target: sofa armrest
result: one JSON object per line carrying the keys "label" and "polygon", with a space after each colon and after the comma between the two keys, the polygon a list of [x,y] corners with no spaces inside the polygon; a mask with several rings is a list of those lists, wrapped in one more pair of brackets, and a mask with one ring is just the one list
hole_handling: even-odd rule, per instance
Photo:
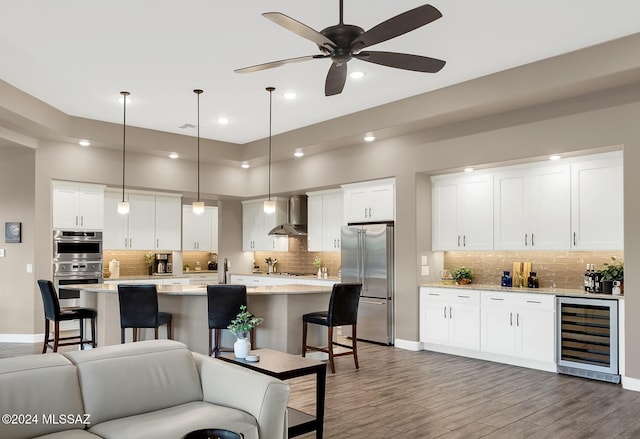
{"label": "sofa armrest", "polygon": [[193,354],[201,379],[204,401],[215,404],[238,409],[249,413],[257,419],[261,439],[287,439],[287,405],[290,392],[288,383],[254,371],[194,352]]}

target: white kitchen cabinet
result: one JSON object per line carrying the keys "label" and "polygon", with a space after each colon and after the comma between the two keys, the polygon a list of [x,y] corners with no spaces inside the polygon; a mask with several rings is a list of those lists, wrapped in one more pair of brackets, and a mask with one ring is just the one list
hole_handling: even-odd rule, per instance
{"label": "white kitchen cabinet", "polygon": [[[106,191],[104,195],[104,216],[103,249],[108,250],[180,250],[180,208],[181,204],[179,196],[157,196],[151,193],[137,192],[125,192],[125,199],[130,205],[130,210],[128,214],[122,215],[117,212],[117,205],[122,199],[122,193],[117,191]],[[158,204],[156,198],[160,199]]]}
{"label": "white kitchen cabinet", "polygon": [[499,250],[567,250],[570,246],[570,165],[548,166],[527,166],[511,167],[494,175],[494,249]]}
{"label": "white kitchen cabinet", "polygon": [[371,182],[343,185],[344,195],[344,223],[395,221],[395,179],[386,179]]}
{"label": "white kitchen cabinet", "polygon": [[480,350],[480,292],[476,290],[433,288],[421,287],[420,292],[420,341],[424,343],[455,347],[473,350]]}
{"label": "white kitchen cabinet", "polygon": [[193,209],[191,205],[184,205],[182,208],[183,216],[182,239],[182,247],[183,251],[208,251],[213,252],[218,250],[218,207],[205,206],[205,211],[201,214],[194,214]]}
{"label": "white kitchen cabinet", "polygon": [[242,215],[243,221],[243,251],[288,251],[288,236],[272,236],[268,235],[269,231],[279,225],[286,223],[287,219],[288,200],[284,199],[275,199],[276,203],[276,212],[272,214],[266,214],[263,209],[263,200],[259,200],[243,201],[243,211]]}
{"label": "white kitchen cabinet", "polygon": [[194,285],[199,285],[204,286],[212,284],[218,284],[219,282],[218,273],[207,272],[205,273],[187,273],[189,284]]}
{"label": "white kitchen cabinet", "polygon": [[555,296],[543,294],[481,291],[481,350],[485,352],[510,356],[547,363],[555,362]]}
{"label": "white kitchen cabinet", "polygon": [[571,169],[571,189],[572,193],[571,208],[572,227],[571,246],[572,250],[622,250],[624,233],[623,224],[623,181],[622,158],[621,152],[589,156],[586,160],[573,163]]}
{"label": "white kitchen cabinet", "polygon": [[69,230],[102,230],[104,227],[104,217],[103,213],[104,203],[104,186],[100,185],[55,181],[52,184],[52,225],[53,229]]}
{"label": "white kitchen cabinet", "polygon": [[464,175],[458,175],[432,178],[432,213],[433,227],[432,246],[433,250],[493,250],[493,174],[484,173],[470,176]]}
{"label": "white kitchen cabinet", "polygon": [[344,224],[343,217],[343,195],[342,191],[321,191],[319,192],[308,193],[308,232],[307,237],[308,251],[340,252],[340,246],[341,228]]}

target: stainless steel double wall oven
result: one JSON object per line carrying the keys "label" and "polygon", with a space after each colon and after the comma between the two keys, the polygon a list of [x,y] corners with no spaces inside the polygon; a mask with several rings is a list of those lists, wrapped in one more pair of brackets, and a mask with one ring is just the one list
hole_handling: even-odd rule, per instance
{"label": "stainless steel double wall oven", "polygon": [[54,230],[53,235],[53,279],[62,306],[69,306],[78,305],[79,292],[63,288],[65,285],[80,284],[102,283],[103,279],[102,269],[103,265],[102,248],[102,231],[72,231]]}

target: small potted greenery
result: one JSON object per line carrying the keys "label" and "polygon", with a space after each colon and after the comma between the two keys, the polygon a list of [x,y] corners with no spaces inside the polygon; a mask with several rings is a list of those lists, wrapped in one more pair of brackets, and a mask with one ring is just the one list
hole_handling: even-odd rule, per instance
{"label": "small potted greenery", "polygon": [[620,283],[620,288],[621,292],[623,291],[624,281],[624,261],[618,261],[615,257],[611,257],[612,263],[603,263],[603,269],[600,271],[602,283],[602,292],[608,294],[612,293],[614,280]]}
{"label": "small potted greenery", "polygon": [[322,278],[322,263],[321,259],[317,256],[315,256],[314,259],[313,263],[317,268],[318,269],[317,276],[319,279]]}
{"label": "small potted greenery", "polygon": [[464,267],[460,267],[451,271],[451,275],[455,281],[457,285],[466,285],[471,283],[473,275],[472,270]]}
{"label": "small potted greenery", "polygon": [[153,264],[155,260],[155,254],[150,252],[146,253],[145,252],[144,258],[146,265],[147,263],[148,269],[148,274],[152,276],[153,270]]}
{"label": "small potted greenery", "polygon": [[251,346],[248,336],[251,330],[265,321],[261,318],[256,317],[247,311],[247,308],[244,304],[240,306],[240,311],[227,327],[237,338],[237,340],[234,344],[234,353],[237,358],[245,358],[249,353]]}

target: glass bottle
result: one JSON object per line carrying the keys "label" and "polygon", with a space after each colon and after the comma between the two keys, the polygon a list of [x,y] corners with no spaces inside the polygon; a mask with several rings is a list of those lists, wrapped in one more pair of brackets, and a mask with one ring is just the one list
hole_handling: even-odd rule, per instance
{"label": "glass bottle", "polygon": [[503,274],[501,280],[501,286],[504,287],[512,287],[512,282],[513,280],[511,275],[509,271],[503,271]]}

